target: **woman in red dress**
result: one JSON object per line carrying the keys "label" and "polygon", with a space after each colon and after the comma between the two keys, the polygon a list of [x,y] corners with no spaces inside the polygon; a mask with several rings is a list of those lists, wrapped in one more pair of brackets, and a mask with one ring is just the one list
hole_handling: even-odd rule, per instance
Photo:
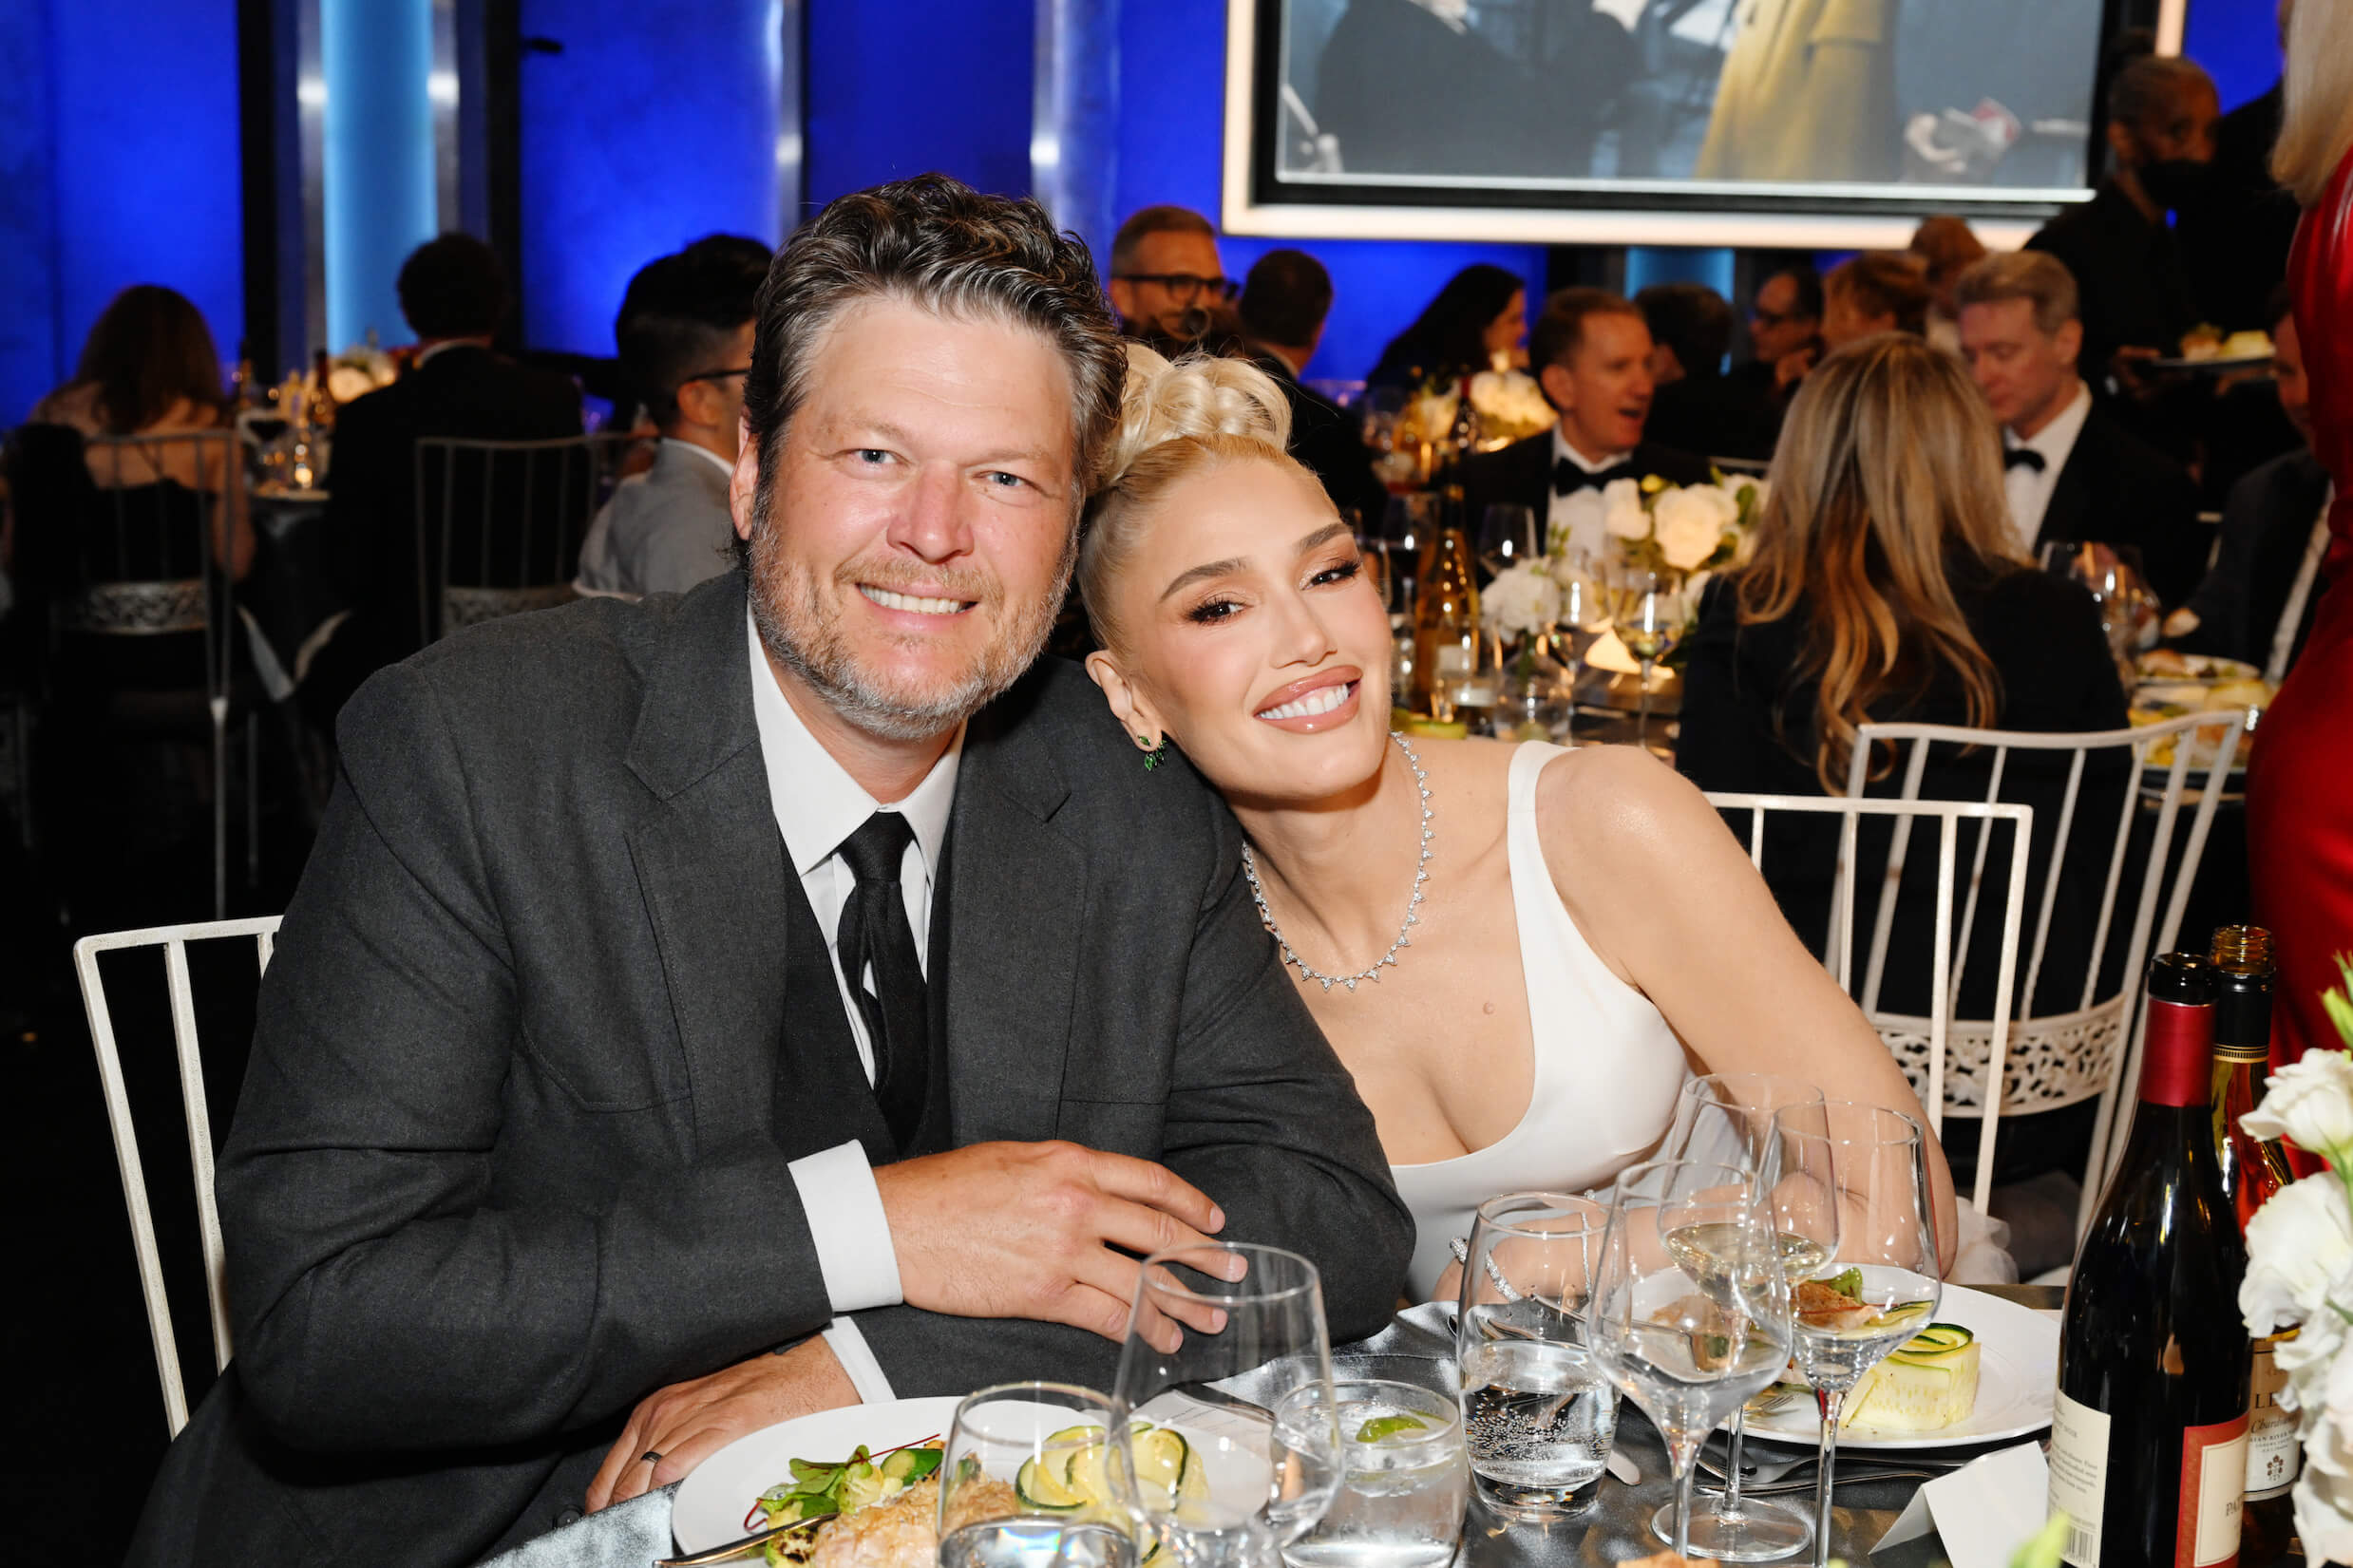
{"label": "woman in red dress", "polygon": [[2333,954],[2353,952],[2353,0],[2308,0],[2296,8],[2287,42],[2285,119],[2272,167],[2306,208],[2288,267],[2296,321],[2310,381],[2314,449],[2335,482],[2328,548],[2321,572],[2325,590],[2305,650],[2257,731],[2249,784],[2248,816],[2256,917],[2274,933],[2279,964],[2274,1061],[2292,1060],[2307,1048],[2340,1045],[2319,997],[2340,980]]}

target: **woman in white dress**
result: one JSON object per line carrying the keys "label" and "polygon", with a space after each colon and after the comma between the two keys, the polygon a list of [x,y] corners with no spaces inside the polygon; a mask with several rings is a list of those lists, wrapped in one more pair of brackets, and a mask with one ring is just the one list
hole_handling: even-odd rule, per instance
{"label": "woman in white dress", "polygon": [[[1755,1071],[1806,1078],[1832,1096],[1878,1103],[1926,1119],[1879,1036],[1789,930],[1747,858],[1698,790],[1639,749],[1393,738],[1389,732],[1390,627],[1351,537],[1315,478],[1284,454],[1289,410],[1272,381],[1234,359],[1167,360],[1133,348],[1123,425],[1088,515],[1076,574],[1103,649],[1087,660],[1113,712],[1148,756],[1172,745],[1224,795],[1248,838],[1246,869],[1303,998],[1372,1109],[1398,1187],[1420,1229],[1409,1289],[1420,1299],[1448,1286],[1449,1247],[1482,1200],[1504,1191],[1601,1187],[1660,1143],[1687,1073]],[[1940,1151],[1931,1170],[1947,1259],[1955,1233],[1950,1184]]]}

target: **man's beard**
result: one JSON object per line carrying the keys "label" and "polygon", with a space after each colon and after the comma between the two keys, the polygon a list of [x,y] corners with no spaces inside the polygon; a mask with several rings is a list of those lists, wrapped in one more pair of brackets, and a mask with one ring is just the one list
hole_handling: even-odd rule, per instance
{"label": "man's beard", "polygon": [[944,690],[923,691],[863,667],[842,630],[840,604],[821,594],[819,581],[806,568],[785,563],[776,546],[766,487],[754,501],[750,555],[750,604],[766,650],[853,726],[882,739],[924,740],[959,725],[1013,685],[1043,651],[1075,560],[1075,532],[1065,546],[1053,591],[1035,603],[1012,604],[994,576],[953,568],[909,573],[885,556],[869,563],[853,559],[836,570],[832,583],[840,595],[858,594],[860,581],[895,591],[917,586],[944,590],[945,595],[975,601],[964,615],[989,614],[998,630],[972,668]]}

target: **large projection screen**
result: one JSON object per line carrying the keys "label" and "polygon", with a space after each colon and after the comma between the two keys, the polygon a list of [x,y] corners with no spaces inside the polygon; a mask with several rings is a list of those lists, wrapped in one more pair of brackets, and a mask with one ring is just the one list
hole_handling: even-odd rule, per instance
{"label": "large projection screen", "polygon": [[[2092,117],[2099,56],[2114,0],[1228,0],[1224,217],[1232,232],[1330,237],[1451,237],[1526,241],[1857,247],[1900,244],[1925,213],[1960,213],[1991,243],[2017,243],[2062,206],[2087,199],[2099,173]],[[2178,39],[2180,0],[2168,0],[2159,45]]]}

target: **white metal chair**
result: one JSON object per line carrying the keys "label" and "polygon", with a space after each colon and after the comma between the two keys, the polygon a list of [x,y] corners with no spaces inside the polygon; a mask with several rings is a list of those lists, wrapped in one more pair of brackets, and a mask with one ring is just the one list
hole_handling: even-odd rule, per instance
{"label": "white metal chair", "polygon": [[[2000,1074],[2008,1044],[2008,1018],[2017,967],[2033,810],[2016,803],[1931,802],[1711,792],[1706,797],[1720,812],[1750,817],[1746,840],[1753,864],[1764,873],[1767,815],[1777,813],[1840,818],[1832,907],[1834,919],[1824,961],[1844,991],[1854,995],[1851,878],[1857,875],[1859,824],[1866,818],[1891,819],[1898,834],[1907,834],[1912,822],[1930,819],[1938,824],[1938,878],[1932,960],[1931,1015],[1926,1020],[1924,1072],[1904,1064],[1923,1100],[1934,1133],[1941,1139],[1950,1083],[1947,1074],[1948,1041],[1961,965],[1977,912],[1987,845],[1997,833],[1990,825],[1978,831],[1978,853],[1957,915],[1957,833],[1962,821],[2010,823],[2010,865],[1995,985],[1998,1011],[1990,1028],[1990,1067]],[[1973,1204],[1985,1211],[1991,1192],[1998,1104],[1990,1107],[1980,1130]]]}
{"label": "white metal chair", "polygon": [[[2248,720],[2243,711],[2202,713],[2123,730],[2074,734],[2001,731],[1916,724],[1860,726],[1848,782],[1849,796],[1862,796],[1874,743],[1893,746],[1901,773],[1898,799],[1918,800],[1932,746],[1981,747],[1988,765],[1983,802],[1999,801],[2016,752],[2064,756],[2067,764],[2021,986],[2004,992],[2013,1018],[1962,1022],[1949,1035],[1957,1104],[1986,1106],[1988,1128],[1995,1114],[2058,1109],[2099,1096],[2078,1219],[2078,1235],[2120,1150],[2124,1121],[2115,1116],[2118,1085],[2139,1069],[2140,986],[2153,935],[2159,952],[2173,948],[2221,798],[2223,783]],[[2037,1014],[2036,1001],[2062,879],[2078,832],[2108,833],[2104,877],[2081,986],[2071,1011]],[[1883,1013],[1879,997],[1909,828],[1899,822],[1887,862],[1859,1002],[1916,1080],[1926,1020]],[[2088,757],[2118,752],[2128,771],[2113,822],[2080,809]],[[2117,906],[2138,824],[2150,829],[2137,887],[2124,911]],[[2176,859],[2173,842],[2184,804],[2194,807],[2188,835]],[[2005,1059],[1990,1052],[1992,1036],[2006,1022],[2013,1047]],[[1986,844],[1976,847],[1972,881],[1984,873]],[[2123,947],[2112,950],[2123,916]],[[2102,996],[2103,976],[2113,976],[2114,989]]]}
{"label": "white metal chair", "polygon": [[428,643],[471,624],[568,602],[590,523],[606,495],[624,445],[614,437],[594,434],[543,440],[500,441],[435,437],[419,439],[415,452],[420,638]]}
{"label": "white metal chair", "polygon": [[232,1352],[226,1300],[223,1245],[215,1199],[213,1144],[186,950],[188,942],[249,936],[256,942],[259,973],[267,970],[281,917],[270,916],[91,935],[75,943],[74,959],[88,1018],[110,1127],[123,1180],[140,1277],[158,1365],[169,1431],[175,1438],[188,1421],[187,1402],[142,1165],[99,960],[101,953],[136,948],[161,948],[190,1156],[217,1370],[226,1365]]}

